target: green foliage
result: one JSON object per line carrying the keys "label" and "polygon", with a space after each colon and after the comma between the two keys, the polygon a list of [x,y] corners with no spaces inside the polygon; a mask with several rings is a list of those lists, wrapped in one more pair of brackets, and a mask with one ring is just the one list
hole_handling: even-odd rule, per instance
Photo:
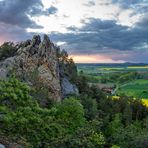
{"label": "green foliage", "polygon": [[81,72],[80,70],[79,75],[84,75],[86,78],[87,82],[92,83],[99,83],[100,81],[101,79],[102,81],[102,77],[100,76],[96,76],[89,74],[84,74],[82,70]]}
{"label": "green foliage", "polygon": [[148,146],[148,135],[146,132],[144,136],[144,133],[143,135],[135,136],[135,138],[132,138],[134,139],[130,142],[129,147],[134,148],[147,148]]}
{"label": "green foliage", "polygon": [[130,125],[128,124],[132,123],[132,109],[130,104],[127,104],[124,109],[123,114],[123,121],[126,125]]}
{"label": "green foliage", "polygon": [[77,68],[72,58],[71,57],[68,61],[67,66],[67,74],[69,77],[71,81],[75,83],[76,82],[77,74]]}
{"label": "green foliage", "polygon": [[82,95],[80,96],[82,105],[84,106],[85,114],[86,119],[89,120],[93,119],[97,116],[98,112],[97,104],[96,100],[91,98],[86,95]]}
{"label": "green foliage", "polygon": [[14,110],[18,107],[23,107],[28,106],[28,103],[31,107],[32,106],[35,104],[35,101],[32,100],[30,95],[28,94],[32,92],[31,91],[30,87],[25,84],[14,78],[11,78],[7,81],[0,80],[0,105],[4,105],[10,109],[10,107],[13,111]]}
{"label": "green foliage", "polygon": [[[77,80],[85,80],[81,82],[79,81],[78,85],[81,89],[81,93],[78,100],[73,97],[65,99],[60,102],[51,104],[50,108],[41,107],[36,100],[37,100],[34,94],[36,91],[32,94],[32,89],[25,83],[21,82],[15,78],[11,78],[7,80],[1,80],[0,84],[0,136],[7,137],[11,141],[16,142],[22,146],[27,147],[41,147],[46,148],[65,147],[63,148],[72,147],[101,147],[99,148],[107,147],[122,148],[126,147],[135,148],[142,148],[147,146],[148,132],[148,120],[147,116],[148,114],[148,110],[139,100],[135,100],[122,95],[119,99],[114,100],[108,96],[108,97],[100,90],[98,90],[95,86],[91,86],[87,85],[87,81],[84,76],[80,76]],[[38,93],[47,94],[44,92],[40,92],[40,89],[37,89]],[[42,95],[40,95],[40,100],[42,99]]]}
{"label": "green foliage", "polygon": [[85,125],[79,128],[78,129],[71,137],[68,142],[68,147],[87,147],[85,148],[94,147],[103,147],[105,144],[105,138],[103,134],[100,129],[101,129],[102,123],[98,120],[94,120],[87,122]]}
{"label": "green foliage", "polygon": [[120,75],[118,79],[117,80],[121,83],[123,83],[136,79],[138,75],[137,72],[130,72]]}
{"label": "green foliage", "polygon": [[121,122],[121,119],[120,114],[116,114],[113,120],[114,121],[111,121],[106,129],[106,133],[107,135],[111,135],[115,133],[117,132],[115,131],[119,131],[117,130],[123,126]]}
{"label": "green foliage", "polygon": [[15,46],[14,47],[14,43],[10,42],[6,42],[0,46],[0,60],[2,60],[15,55],[15,54],[17,50]]}
{"label": "green foliage", "polygon": [[120,88],[117,92],[117,94],[121,94],[123,93],[129,96],[132,96],[138,99],[146,98],[144,99],[148,98],[148,93],[146,92],[148,83],[148,80],[146,79],[139,79],[131,81],[130,81],[124,85],[122,87],[122,84]]}
{"label": "green foliage", "polygon": [[114,145],[110,148],[121,148],[119,146],[115,145]]}
{"label": "green foliage", "polygon": [[77,100],[73,98],[67,98],[69,99],[65,99],[62,103],[63,104],[58,104],[57,109],[56,115],[55,115],[57,120],[62,124],[65,124],[67,127],[69,132],[72,133],[79,127],[81,127],[85,122],[84,114],[84,110],[82,104]]}
{"label": "green foliage", "polygon": [[0,90],[1,94],[0,99],[1,103],[0,104],[0,115],[1,113],[0,120],[1,124],[0,125],[0,133],[12,141],[16,142],[22,145],[28,144],[34,147],[38,146],[45,147],[53,147],[58,146],[63,144],[64,145],[68,138],[70,134],[76,132],[77,128],[82,126],[85,124],[84,111],[83,107],[78,100],[72,98],[66,99],[61,103],[59,103],[50,109],[44,108],[39,107],[38,103],[30,96],[31,90],[29,86],[19,81],[14,78],[12,78],[6,81],[0,81]]}
{"label": "green foliage", "polygon": [[89,85],[88,85],[86,77],[83,75],[79,75],[77,78],[76,83],[78,87],[80,93],[86,93],[86,95],[89,90]]}
{"label": "green foliage", "polygon": [[97,145],[101,145],[105,144],[105,140],[104,137],[101,132],[99,133],[93,132],[91,136],[90,135],[90,140]]}
{"label": "green foliage", "polygon": [[77,68],[72,58],[69,58],[67,53],[64,49],[59,55],[58,57],[59,59],[59,63],[61,74],[60,72],[61,77],[67,76],[70,80],[70,81],[74,83],[76,82],[77,74]]}
{"label": "green foliage", "polygon": [[[112,134],[111,139],[112,142],[120,146],[121,148],[128,147],[134,148],[135,146],[133,144],[136,140],[136,138],[138,142],[138,138],[140,142],[140,139],[139,138],[145,137],[145,135],[147,131],[144,131],[141,127],[140,123],[139,122],[135,122],[135,123],[128,126],[124,128],[122,127],[118,128],[118,130],[114,133]],[[142,148],[142,144],[141,147]]]}

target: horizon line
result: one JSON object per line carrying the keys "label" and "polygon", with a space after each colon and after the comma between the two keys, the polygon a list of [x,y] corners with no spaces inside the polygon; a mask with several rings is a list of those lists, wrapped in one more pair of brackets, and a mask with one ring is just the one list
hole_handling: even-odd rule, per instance
{"label": "horizon line", "polygon": [[84,63],[74,62],[77,64],[148,64],[148,63],[142,62],[127,62],[119,63],[121,62],[117,63],[92,63],[94,62],[90,63],[85,62],[87,63],[82,62]]}

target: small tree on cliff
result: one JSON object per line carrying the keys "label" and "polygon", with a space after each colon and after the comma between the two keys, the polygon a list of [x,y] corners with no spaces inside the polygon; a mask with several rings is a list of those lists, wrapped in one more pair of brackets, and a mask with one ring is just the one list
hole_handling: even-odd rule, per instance
{"label": "small tree on cliff", "polygon": [[77,74],[77,68],[73,60],[73,59],[68,57],[68,53],[64,50],[63,49],[59,55],[60,67],[62,74],[61,72],[62,77],[63,75],[68,77],[70,81],[74,82],[75,83],[76,82]]}
{"label": "small tree on cliff", "polygon": [[12,56],[14,56],[14,54],[15,54],[17,49],[15,48],[17,47],[15,47],[13,42],[6,42],[0,46],[0,60],[2,60]]}

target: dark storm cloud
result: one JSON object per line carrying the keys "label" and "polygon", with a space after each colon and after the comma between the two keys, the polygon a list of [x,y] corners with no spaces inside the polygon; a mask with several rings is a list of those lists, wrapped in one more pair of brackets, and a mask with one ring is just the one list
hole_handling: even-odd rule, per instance
{"label": "dark storm cloud", "polygon": [[108,49],[112,49],[123,50],[127,51],[128,50],[134,50],[140,48],[142,48],[143,45],[148,42],[148,29],[143,27],[141,27],[141,24],[137,24],[134,28],[129,28],[118,24],[114,21],[102,21],[98,19],[93,19],[91,18],[89,23],[87,23],[80,29],[72,27],[68,29],[71,31],[74,31],[74,33],[60,34],[52,34],[53,39],[58,41],[59,40],[65,42],[67,42],[69,48],[74,49],[73,52],[80,53],[84,53],[84,51],[90,53],[90,51],[94,53],[99,53],[101,49],[102,50],[107,48]]}
{"label": "dark storm cloud", "polygon": [[140,51],[136,51],[129,53],[131,52],[129,52],[127,57],[122,57],[122,55],[119,59],[118,56],[115,58],[112,59],[116,60],[120,60],[118,59],[123,60],[139,63],[148,63],[148,50],[147,50],[142,52]]}
{"label": "dark storm cloud", "polygon": [[117,3],[124,8],[135,7],[139,5],[140,4],[145,3],[145,0],[112,0],[112,3],[115,4]]}
{"label": "dark storm cloud", "polygon": [[[133,15],[142,14],[142,16],[138,22],[134,26],[130,27],[120,25],[118,22],[111,20],[104,20],[92,18],[91,17],[87,23],[85,17],[81,22],[84,27],[78,28],[71,26],[66,29],[71,33],[63,33],[54,32],[50,35],[52,40],[58,42],[59,40],[67,43],[61,47],[69,49],[70,53],[75,54],[105,54],[112,55],[116,53],[113,51],[119,52],[119,54],[130,51],[129,55],[133,55],[132,59],[133,61],[135,56],[137,58],[141,51],[145,53],[142,60],[147,61],[146,57],[148,56],[148,51],[147,47],[148,43],[148,17],[147,19],[148,11],[148,4],[141,0],[112,0],[112,4],[119,4],[122,9],[120,11],[128,10],[130,7],[134,10],[131,16]],[[57,7],[52,6],[44,11],[43,7],[41,0],[4,0],[0,2],[0,33],[2,37],[8,40],[23,40],[31,37],[32,33],[25,32],[27,28],[34,28],[32,29],[43,27],[38,25],[28,17],[46,15],[48,16],[57,13]],[[89,6],[94,6],[96,1],[91,0],[86,4]],[[118,57],[113,57],[113,58],[118,60]],[[119,58],[122,59],[122,56]]]}
{"label": "dark storm cloud", "polygon": [[18,41],[20,41],[28,39],[31,39],[33,35],[32,33],[27,33],[26,30],[21,27],[17,26],[16,25],[12,27],[12,25],[8,24],[6,24],[0,23],[0,31],[1,37],[0,35],[1,41],[1,42],[10,41],[15,41],[13,42]]}
{"label": "dark storm cloud", "polygon": [[38,25],[28,17],[28,15],[32,15],[30,16],[36,15],[40,13],[43,6],[41,2],[42,1],[36,0],[2,0],[4,1],[0,1],[0,30],[1,38],[6,39],[4,40],[14,41],[27,39],[32,34],[26,32],[26,28],[40,28],[42,27]]}
{"label": "dark storm cloud", "polygon": [[148,17],[147,16],[148,14],[147,12],[147,15],[146,15],[143,17],[141,19],[137,24],[138,27],[141,27],[142,30],[142,28],[145,29],[147,28],[148,30]]}
{"label": "dark storm cloud", "polygon": [[43,15],[48,16],[54,14],[56,14],[58,10],[56,7],[52,6],[51,7],[47,8],[49,9],[43,10],[43,8],[35,7],[30,10],[29,15],[32,16],[39,16]]}
{"label": "dark storm cloud", "polygon": [[105,20],[103,21],[99,19],[90,18],[89,21],[91,22],[87,23],[84,22],[84,27],[78,30],[83,31],[94,31],[99,32],[97,31],[103,30],[110,29],[114,27],[116,22],[112,20]]}
{"label": "dark storm cloud", "polygon": [[56,7],[52,6],[46,10],[49,12],[47,13],[51,14],[55,14],[58,10]]}
{"label": "dark storm cloud", "polygon": [[26,27],[24,28],[31,27],[37,28],[41,26],[39,26],[34,22],[29,19],[28,15],[32,13],[32,15],[35,11],[37,15],[39,11],[41,9],[38,9],[43,7],[41,1],[39,0],[6,0],[4,1],[0,1],[0,22],[2,22],[6,24],[16,25],[22,27]]}
{"label": "dark storm cloud", "polygon": [[42,28],[42,26],[37,25],[35,22],[30,19],[30,17],[36,16],[47,15],[49,15],[48,16],[57,12],[57,10],[56,8],[52,6],[49,8],[45,10],[43,9],[43,5],[41,1],[42,0],[2,0],[4,1],[0,1],[0,30],[1,36],[6,36],[7,38],[5,39],[10,40],[22,40],[26,39],[32,35],[32,33],[30,33],[26,32],[26,29],[29,28],[34,28],[34,29],[38,28]]}
{"label": "dark storm cloud", "polygon": [[30,37],[31,33],[29,33],[25,30],[28,28],[32,28],[34,29],[38,28],[42,28],[42,26],[38,25],[33,21],[29,18],[35,16],[48,15],[53,14],[57,12],[57,10],[56,8],[52,6],[49,8],[45,10],[43,10],[43,5],[41,1],[42,0],[2,0],[4,1],[0,1],[0,30],[1,36],[7,36],[7,39],[16,40],[21,40]]}
{"label": "dark storm cloud", "polygon": [[148,10],[148,1],[146,0],[112,0],[113,5],[114,4],[118,4],[123,10],[123,11],[127,9],[133,9],[135,12],[134,11],[132,15],[138,14],[142,14],[146,16],[147,16]]}
{"label": "dark storm cloud", "polygon": [[[145,18],[147,18],[148,12],[148,1],[146,0],[112,0],[112,4],[117,4],[122,8],[122,12],[124,12],[124,10],[132,9],[133,11],[130,15],[131,17],[135,15],[139,14]],[[120,13],[116,16],[118,17],[118,16]]]}

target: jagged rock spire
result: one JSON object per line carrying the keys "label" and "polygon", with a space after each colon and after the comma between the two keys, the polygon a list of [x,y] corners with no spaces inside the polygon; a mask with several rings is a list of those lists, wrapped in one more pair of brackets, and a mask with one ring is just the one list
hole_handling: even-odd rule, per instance
{"label": "jagged rock spire", "polygon": [[41,39],[39,35],[34,35],[32,41],[32,46],[39,45],[41,43]]}
{"label": "jagged rock spire", "polygon": [[[64,60],[61,64],[58,53],[60,53],[60,49],[53,44],[50,40],[47,34],[43,36],[43,41],[41,41],[41,37],[38,35],[34,35],[32,39],[33,40],[28,40],[19,44],[17,51],[15,56],[8,58],[4,61],[0,63],[0,77],[6,78],[9,75],[13,74],[22,80],[27,82],[27,83],[33,87],[36,87],[36,85],[40,85],[41,89],[46,89],[46,92],[48,92],[48,96],[42,97],[40,101],[42,105],[47,105],[45,104],[49,102],[49,98],[50,99],[57,101],[61,100],[63,96],[76,92],[77,94],[77,91],[73,84],[70,83],[68,76],[70,75],[64,75],[68,73],[65,71],[67,67],[67,60],[66,62],[66,66],[61,66],[65,64]],[[66,60],[69,56],[65,53],[64,52],[64,54]],[[62,72],[63,70],[63,75],[61,74]]]}

